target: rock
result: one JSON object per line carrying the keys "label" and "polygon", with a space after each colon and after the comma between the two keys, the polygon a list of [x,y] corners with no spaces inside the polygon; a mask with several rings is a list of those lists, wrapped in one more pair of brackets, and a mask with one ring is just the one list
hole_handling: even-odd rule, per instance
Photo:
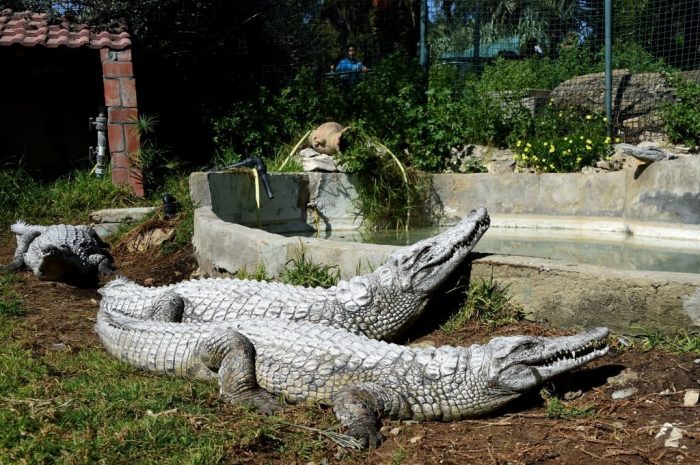
{"label": "rock", "polygon": [[136,221],[140,220],[150,213],[154,211],[155,207],[135,207],[133,208],[125,208],[105,209],[94,211],[89,214],[90,220],[95,223],[115,223]]}
{"label": "rock", "polygon": [[653,145],[637,146],[629,144],[617,144],[617,148],[626,154],[631,156],[644,163],[651,163],[669,159],[676,158],[673,155],[658,147]]}
{"label": "rock", "polygon": [[574,400],[582,396],[582,391],[580,390],[576,390],[578,391],[570,391],[565,393],[564,396],[564,400],[569,401]]}
{"label": "rock", "polygon": [[667,422],[663,424],[660,430],[655,437],[657,439],[661,438],[665,438],[664,442],[664,446],[668,448],[678,448],[679,446],[680,439],[682,439],[684,431],[678,428],[672,424]]}
{"label": "rock", "polygon": [[694,389],[690,389],[685,392],[684,396],[683,405],[686,407],[693,407],[697,405],[700,399],[700,391]]}
{"label": "rock", "polygon": [[[616,120],[622,120],[625,127],[632,128],[636,131],[653,130],[660,128],[658,117],[653,114],[663,103],[672,101],[675,96],[675,89],[669,84],[661,73],[639,73],[633,74],[627,69],[613,70],[612,77],[613,99],[615,106]],[[550,97],[554,105],[561,108],[579,108],[591,113],[604,112],[605,80],[604,73],[594,73],[575,77],[560,84],[551,92]]]}
{"label": "rock", "polygon": [[298,156],[305,172],[337,172],[341,171],[333,157],[329,155],[317,152],[317,151],[311,148],[307,148],[300,151]]}
{"label": "rock", "polygon": [[493,147],[469,144],[459,148],[450,149],[452,154],[446,165],[446,173],[458,173],[485,172],[498,174],[507,173],[512,173],[515,167],[514,154],[511,150]]}
{"label": "rock", "polygon": [[63,343],[53,343],[51,347],[52,350],[62,350],[66,348],[66,345]]}
{"label": "rock", "polygon": [[624,386],[630,384],[634,381],[639,380],[639,374],[632,370],[628,368],[626,368],[619,374],[613,377],[607,378],[607,384],[610,384],[612,386]]}
{"label": "rock", "polygon": [[419,442],[424,438],[420,434],[409,439],[409,443],[414,444],[418,443]]}
{"label": "rock", "polygon": [[153,286],[155,283],[155,279],[149,277],[144,280],[144,285],[147,286]]}
{"label": "rock", "polygon": [[392,428],[389,432],[392,436],[398,436],[402,431],[402,429],[398,427],[394,427],[396,428]]}
{"label": "rock", "polygon": [[619,400],[627,398],[632,396],[638,392],[638,389],[634,387],[629,387],[631,388],[627,388],[619,390],[614,391],[611,396],[613,400]]}
{"label": "rock", "polygon": [[436,347],[434,341],[430,340],[425,340],[423,341],[414,342],[407,345],[410,347],[413,348],[432,348]]}
{"label": "rock", "polygon": [[160,247],[164,243],[170,240],[174,237],[175,232],[173,228],[156,228],[154,229],[146,230],[127,243],[126,247],[128,251],[133,252],[137,251],[142,252],[152,248]]}

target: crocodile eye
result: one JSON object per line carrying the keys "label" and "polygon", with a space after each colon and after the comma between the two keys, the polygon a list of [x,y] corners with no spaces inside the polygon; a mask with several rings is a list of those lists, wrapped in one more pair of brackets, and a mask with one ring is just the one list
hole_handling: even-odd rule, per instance
{"label": "crocodile eye", "polygon": [[390,268],[385,266],[381,266],[378,270],[379,279],[381,285],[387,287],[392,285],[393,281],[393,273]]}

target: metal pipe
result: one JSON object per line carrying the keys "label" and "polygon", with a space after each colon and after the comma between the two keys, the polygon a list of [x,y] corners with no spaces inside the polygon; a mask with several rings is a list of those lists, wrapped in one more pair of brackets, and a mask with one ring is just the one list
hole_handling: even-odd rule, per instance
{"label": "metal pipe", "polygon": [[[107,118],[102,110],[97,117],[89,119],[89,128],[97,130],[97,149],[95,159],[95,173],[97,177],[103,177],[107,163],[107,139],[106,135],[107,127]],[[93,149],[91,147],[91,153],[95,153]]]}

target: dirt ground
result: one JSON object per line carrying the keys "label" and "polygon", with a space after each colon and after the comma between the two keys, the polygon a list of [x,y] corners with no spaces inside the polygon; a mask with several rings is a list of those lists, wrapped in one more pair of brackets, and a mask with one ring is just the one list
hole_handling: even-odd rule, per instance
{"label": "dirt ground", "polygon": [[[675,355],[663,351],[621,350],[618,345],[607,357],[545,386],[557,397],[574,399],[564,402],[568,407],[593,408],[594,414],[579,418],[548,418],[545,402],[537,390],[487,418],[447,423],[428,422],[420,424],[400,422],[383,422],[387,441],[378,449],[345,457],[343,463],[468,464],[643,464],[700,463],[700,406],[684,406],[685,396],[700,388],[700,361],[689,355]],[[17,288],[23,295],[28,312],[25,317],[34,336],[34,352],[43,353],[56,343],[64,343],[74,349],[101,346],[92,329],[100,297],[96,289],[80,289],[59,283],[41,282],[25,271]],[[188,278],[197,266],[190,248],[165,258],[148,253],[129,253],[120,248],[114,251],[118,272],[142,284],[161,285]],[[531,323],[525,322],[491,331],[473,324],[447,336],[438,329],[419,337],[439,344],[467,345],[499,334],[557,334],[555,330]],[[10,263],[15,242],[8,236],[0,235],[0,264]],[[247,463],[277,462],[263,452],[247,453],[241,450],[240,459]],[[634,387],[636,392],[628,397],[614,401],[612,393]],[[673,444],[666,443],[673,428],[680,439]],[[336,462],[330,453],[330,463]]]}

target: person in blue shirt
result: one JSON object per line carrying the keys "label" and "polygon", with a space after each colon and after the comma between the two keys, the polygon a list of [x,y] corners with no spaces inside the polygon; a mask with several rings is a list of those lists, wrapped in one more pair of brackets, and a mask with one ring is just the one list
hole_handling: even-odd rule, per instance
{"label": "person in blue shirt", "polygon": [[356,48],[353,44],[349,44],[347,47],[346,57],[345,57],[339,61],[335,68],[335,72],[341,74],[341,79],[346,79],[353,82],[357,80],[360,73],[368,71],[368,68],[359,61],[356,56]]}

